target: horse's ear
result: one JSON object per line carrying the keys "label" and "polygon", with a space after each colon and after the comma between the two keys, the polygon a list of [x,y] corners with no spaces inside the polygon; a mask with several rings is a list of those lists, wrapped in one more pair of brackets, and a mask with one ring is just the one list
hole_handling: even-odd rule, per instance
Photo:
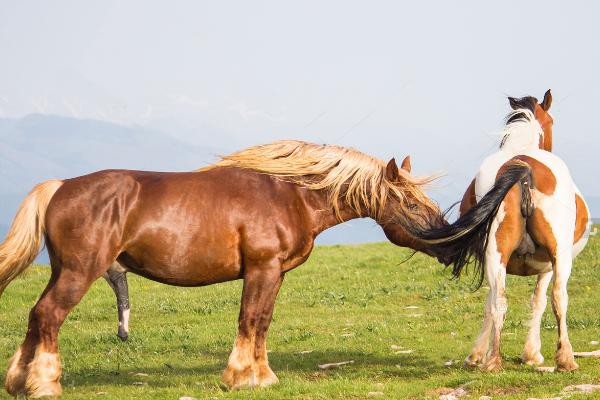
{"label": "horse's ear", "polygon": [[388,163],[386,167],[386,173],[385,171],[386,177],[387,179],[392,182],[396,182],[399,180],[400,176],[398,168],[394,158],[392,158]]}
{"label": "horse's ear", "polygon": [[401,164],[401,168],[408,172],[409,174],[411,171],[411,160],[410,155],[407,155],[404,159]]}
{"label": "horse's ear", "polygon": [[552,103],[552,97],[551,90],[549,89],[545,92],[544,97],[544,98],[541,104],[540,105],[544,111],[548,111],[549,110]]}
{"label": "horse's ear", "polygon": [[509,103],[512,109],[515,110],[519,108],[521,108],[518,102],[518,100],[512,97],[508,97]]}

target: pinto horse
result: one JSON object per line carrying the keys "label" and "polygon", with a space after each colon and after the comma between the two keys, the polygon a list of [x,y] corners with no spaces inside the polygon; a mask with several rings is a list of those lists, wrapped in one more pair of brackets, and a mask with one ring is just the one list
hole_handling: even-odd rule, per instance
{"label": "pinto horse", "polygon": [[[575,185],[564,162],[552,152],[552,118],[548,112],[553,99],[548,89],[541,104],[534,97],[508,98],[513,111],[508,115],[499,151],[486,158],[464,196],[460,208],[461,219],[468,214],[479,201],[509,169],[522,171],[521,181],[509,190],[483,229],[471,239],[472,252],[478,259],[490,289],[485,308],[483,326],[474,346],[464,364],[468,366],[479,366],[486,371],[501,370],[500,337],[507,308],[505,289],[506,274],[525,276],[537,275],[537,283],[531,302],[533,314],[522,358],[527,365],[539,365],[545,360],[541,353],[540,324],[547,303],[546,292],[553,275],[552,306],[557,321],[559,338],[556,356],[557,371],[569,371],[577,369],[567,331],[566,317],[568,300],[567,287],[573,259],[585,247],[589,231],[589,211],[581,194]],[[465,258],[455,252],[455,270]],[[438,236],[446,236],[448,232],[440,232]],[[492,346],[488,352],[491,337]]]}
{"label": "pinto horse", "polygon": [[201,286],[238,279],[244,279],[237,337],[222,379],[228,387],[267,386],[279,381],[267,363],[266,339],[276,297],[286,272],[302,264],[311,253],[316,235],[330,227],[354,218],[370,217],[380,225],[391,242],[425,252],[444,262],[444,255],[410,235],[407,230],[423,231],[446,224],[439,209],[423,192],[422,186],[430,180],[411,177],[408,157],[399,169],[393,159],[387,163],[354,150],[336,146],[323,146],[294,141],[284,141],[250,148],[225,157],[218,163],[194,172],[168,173],[116,170],[102,171],[71,179],[47,181],[36,186],[22,203],[5,240],[0,246],[0,291],[27,269],[45,242],[50,257],[51,275],[49,282],[30,314],[26,337],[12,358],[6,376],[6,389],[11,395],[36,397],[61,395],[61,367],[57,337],[61,325],[68,314],[80,301],[94,281],[105,273],[116,260],[125,270],[162,283],[181,286]]}

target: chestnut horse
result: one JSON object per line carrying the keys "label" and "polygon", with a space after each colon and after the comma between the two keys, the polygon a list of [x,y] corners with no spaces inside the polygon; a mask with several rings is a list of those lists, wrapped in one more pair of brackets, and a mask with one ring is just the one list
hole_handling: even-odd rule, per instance
{"label": "chestnut horse", "polygon": [[438,208],[421,190],[427,180],[410,176],[408,157],[400,170],[393,159],[387,163],[354,150],[336,146],[323,146],[294,141],[284,141],[250,148],[228,156],[216,164],[195,172],[168,173],[116,170],[102,171],[71,179],[47,181],[36,186],[22,203],[5,240],[0,246],[0,291],[27,268],[37,255],[44,239],[50,256],[51,276],[48,285],[31,311],[25,339],[12,358],[6,376],[6,388],[9,394],[36,397],[61,395],[61,368],[57,336],[61,325],[68,314],[80,301],[94,281],[108,271],[115,260],[126,270],[162,283],[181,286],[201,286],[238,279],[244,279],[237,337],[222,379],[228,387],[267,386],[278,381],[268,364],[266,338],[276,297],[286,272],[302,264],[310,255],[316,236],[326,229],[353,218],[370,217],[380,225],[391,242],[425,252],[446,261],[434,246],[425,246],[406,231],[422,232],[446,224]]}
{"label": "chestnut horse", "polygon": [[[515,186],[506,196],[485,238],[484,270],[490,289],[485,307],[483,327],[475,344],[465,362],[466,366],[478,366],[487,371],[496,371],[501,368],[500,337],[507,306],[505,291],[505,275],[510,274],[524,276],[537,275],[537,284],[531,300],[532,318],[522,357],[524,363],[530,365],[542,365],[544,358],[541,353],[540,327],[542,315],[547,304],[546,293],[553,274],[552,304],[558,326],[559,339],[556,361],[558,371],[577,370],[567,332],[566,314],[568,301],[567,283],[571,270],[572,260],[585,246],[589,231],[589,211],[581,194],[574,184],[565,163],[552,153],[552,130],[553,120],[548,111],[553,100],[549,89],[540,104],[534,97],[508,98],[513,111],[508,115],[500,150],[486,159],[464,195],[460,208],[460,214],[464,215],[490,190],[497,178],[507,167],[507,163],[518,161],[526,164],[531,172],[522,182],[520,187]],[[492,349],[488,351],[492,333]]]}

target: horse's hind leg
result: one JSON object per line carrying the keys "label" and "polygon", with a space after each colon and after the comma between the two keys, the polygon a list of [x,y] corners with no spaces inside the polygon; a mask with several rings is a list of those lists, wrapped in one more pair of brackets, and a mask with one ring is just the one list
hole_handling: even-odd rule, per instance
{"label": "horse's hind leg", "polygon": [[492,345],[482,364],[481,369],[485,371],[499,371],[501,368],[501,360],[500,347],[501,333],[507,309],[507,299],[505,293],[505,289],[506,271],[505,266],[495,260],[491,260],[486,255],[486,275],[490,288],[489,302],[490,304],[490,318],[492,322],[492,327],[491,331],[492,335]]}
{"label": "horse's hind leg", "polygon": [[551,293],[552,307],[557,321],[559,338],[556,355],[556,366],[558,371],[571,371],[579,368],[575,361],[571,344],[569,340],[567,329],[567,315],[568,300],[567,285],[572,266],[574,227],[575,216],[568,207],[559,206],[553,207],[558,201],[551,203],[546,203],[546,210],[540,209],[535,209],[528,223],[531,227],[530,231],[535,242],[546,248],[551,256],[554,278]]}
{"label": "horse's hind leg", "polygon": [[30,313],[27,333],[24,341],[11,360],[6,376],[6,389],[13,396],[28,396],[33,398],[47,396],[59,396],[61,392],[61,386],[59,381],[61,374],[61,366],[58,348],[58,332],[60,327],[70,310],[77,305],[97,276],[91,276],[78,270],[59,268],[53,267],[52,275],[44,292]]}
{"label": "horse's hind leg", "polygon": [[546,272],[538,275],[537,283],[531,300],[532,316],[528,333],[523,353],[521,357],[523,363],[529,365],[540,365],[544,362],[544,358],[541,353],[540,325],[543,314],[547,304],[547,297],[546,292],[552,277],[552,272]]}
{"label": "horse's hind leg", "polygon": [[489,346],[490,336],[493,325],[491,309],[494,296],[490,290],[484,309],[484,318],[482,327],[478,337],[470,353],[464,361],[464,365],[468,367],[476,367],[482,362],[488,350]]}
{"label": "horse's hind leg", "polygon": [[571,249],[565,246],[562,252],[558,251],[554,268],[554,280],[552,290],[552,306],[558,326],[559,338],[556,355],[556,365],[558,371],[572,371],[580,368],[574,359],[573,350],[568,336],[567,327],[567,312],[568,302],[567,283],[570,275],[572,264],[572,256]]}
{"label": "horse's hind leg", "polygon": [[263,269],[252,269],[247,267],[244,279],[244,285],[238,325],[238,333],[233,350],[229,358],[228,364],[222,376],[223,382],[231,388],[235,389],[243,387],[266,386],[279,382],[277,378],[269,367],[266,346],[266,339],[267,331],[271,321],[275,300],[283,279],[279,265]]}
{"label": "horse's hind leg", "polygon": [[512,254],[518,246],[523,236],[525,228],[525,222],[521,213],[521,194],[519,186],[514,186],[507,194],[493,222],[489,233],[484,265],[486,278],[490,287],[490,311],[493,324],[492,329],[491,348],[486,357],[481,369],[485,371],[499,371],[502,365],[500,351],[501,333],[508,306],[505,289],[507,268],[508,262]]}
{"label": "horse's hind leg", "polygon": [[107,281],[113,290],[116,296],[118,312],[118,336],[122,341],[126,341],[128,339],[129,325],[128,326],[130,312],[130,308],[128,290],[128,286],[126,274],[126,270],[121,267],[118,263],[114,263],[103,276]]}

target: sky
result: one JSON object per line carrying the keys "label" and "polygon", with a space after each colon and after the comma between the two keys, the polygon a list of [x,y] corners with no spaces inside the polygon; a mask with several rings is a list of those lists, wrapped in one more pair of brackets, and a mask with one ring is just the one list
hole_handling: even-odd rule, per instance
{"label": "sky", "polygon": [[36,112],[160,129],[185,142],[230,150],[278,139],[297,139],[350,146],[384,159],[410,154],[415,174],[446,173],[431,197],[458,200],[484,157],[496,149],[504,115],[509,111],[506,96],[533,95],[541,99],[548,87],[553,90],[554,151],[566,161],[585,196],[600,197],[596,158],[600,135],[595,120],[598,114],[600,81],[599,23],[600,3],[588,1],[507,1],[499,2],[469,1],[249,1],[94,1],[12,2],[0,0],[0,118],[16,118]]}

